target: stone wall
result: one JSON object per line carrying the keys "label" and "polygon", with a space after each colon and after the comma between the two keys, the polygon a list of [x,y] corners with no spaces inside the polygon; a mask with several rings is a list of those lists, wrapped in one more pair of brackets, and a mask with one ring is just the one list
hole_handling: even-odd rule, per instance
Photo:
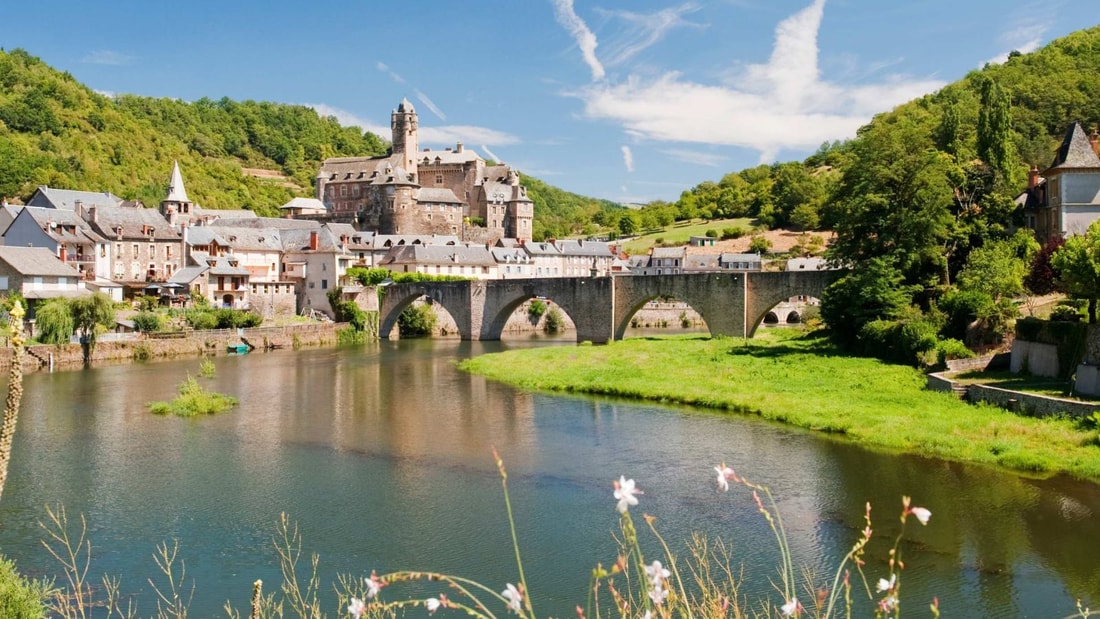
{"label": "stone wall", "polygon": [[926,378],[926,389],[945,392],[956,392],[965,391],[965,399],[971,402],[985,402],[1015,412],[1026,415],[1040,417],[1055,415],[1068,415],[1080,417],[1087,417],[1100,410],[1100,403],[1092,403],[1008,390],[986,385],[973,385],[961,386],[945,373],[928,374]]}
{"label": "stone wall", "polygon": [[[317,323],[279,327],[260,327],[241,330],[231,329],[188,332],[178,337],[153,337],[142,334],[132,334],[132,339],[98,342],[93,350],[92,363],[184,356],[208,356],[227,355],[229,346],[242,343],[242,337],[259,349],[270,345],[291,348],[331,345],[336,343],[336,329],[343,325],[331,323]],[[40,345],[28,347],[24,359],[25,370],[47,369],[51,355],[55,368],[73,368],[83,365],[83,353],[79,343],[61,346]],[[6,371],[10,367],[12,352],[11,348],[0,349],[0,370]]]}
{"label": "stone wall", "polygon": [[1026,372],[1036,376],[1053,377],[1059,376],[1060,368],[1058,354],[1058,349],[1057,345],[1028,341],[1024,341],[1017,338],[1012,345],[1010,370],[1014,373]]}

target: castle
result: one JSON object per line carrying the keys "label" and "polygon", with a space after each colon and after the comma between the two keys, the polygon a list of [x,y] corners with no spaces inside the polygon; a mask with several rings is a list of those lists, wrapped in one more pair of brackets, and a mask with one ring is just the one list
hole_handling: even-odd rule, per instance
{"label": "castle", "polygon": [[462,143],[443,151],[419,150],[418,117],[414,108],[406,99],[391,114],[392,150],[388,156],[331,158],[324,161],[316,178],[316,197],[323,202],[335,221],[356,221],[361,228],[384,234],[435,234],[456,236],[467,242],[490,242],[503,238],[532,240],[533,203],[520,183],[518,173],[507,165],[490,165],[473,151],[465,149]]}

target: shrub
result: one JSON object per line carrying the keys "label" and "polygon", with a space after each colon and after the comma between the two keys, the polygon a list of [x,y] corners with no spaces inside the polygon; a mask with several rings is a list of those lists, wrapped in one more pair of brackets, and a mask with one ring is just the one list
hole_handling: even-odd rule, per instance
{"label": "shrub", "polygon": [[140,332],[155,332],[161,330],[162,326],[161,316],[156,313],[151,311],[142,311],[133,317],[134,328]]}
{"label": "shrub", "polygon": [[938,308],[946,314],[946,324],[942,332],[943,337],[965,340],[969,326],[977,320],[982,313],[993,305],[993,299],[988,294],[974,290],[951,289],[938,301]]}
{"label": "shrub", "polygon": [[947,360],[972,358],[976,355],[960,340],[951,338],[940,340],[936,345],[936,351],[939,365],[943,365]]}
{"label": "shrub", "polygon": [[718,231],[714,229],[707,229],[705,232],[705,236],[709,238],[716,238],[720,235],[718,235]]}
{"label": "shrub", "polygon": [[564,318],[560,310],[556,306],[550,308],[546,316],[545,325],[545,332],[553,334],[560,332],[564,327]]}
{"label": "shrub", "polygon": [[1081,312],[1073,307],[1062,305],[1058,305],[1051,311],[1050,320],[1055,321],[1079,322],[1081,320],[1082,316]]}
{"label": "shrub", "polygon": [[200,330],[208,330],[218,328],[218,317],[213,311],[200,309],[186,310],[184,317],[186,321],[193,329]]}
{"label": "shrub", "polygon": [[237,404],[236,398],[222,394],[205,390],[194,377],[189,376],[177,387],[178,397],[171,402],[153,402],[149,404],[150,411],[155,414],[164,415],[169,413],[182,417],[215,414],[229,409]]}
{"label": "shrub", "polygon": [[419,337],[430,335],[436,326],[436,315],[430,306],[423,304],[413,304],[406,308],[398,318],[399,333],[401,337]]}
{"label": "shrub", "polygon": [[221,329],[240,328],[246,328],[258,326],[263,322],[262,317],[257,314],[248,311],[225,308],[215,310],[214,315],[217,321],[217,328]]}
{"label": "shrub", "polygon": [[42,601],[48,594],[49,587],[44,582],[28,580],[17,571],[14,562],[5,558],[0,558],[0,616],[9,619],[39,619],[46,616],[46,610]]}
{"label": "shrub", "polygon": [[138,300],[139,309],[143,312],[150,312],[155,310],[159,305],[159,297],[150,295],[142,295]]}
{"label": "shrub", "polygon": [[547,312],[547,305],[543,300],[536,298],[530,302],[527,312],[532,321],[536,322]]}
{"label": "shrub", "polygon": [[724,228],[721,235],[721,240],[737,239],[743,237],[747,232],[744,227],[739,226],[734,227]]}
{"label": "shrub", "polygon": [[763,254],[767,253],[771,246],[771,242],[762,235],[754,235],[750,241],[749,250],[750,253]]}

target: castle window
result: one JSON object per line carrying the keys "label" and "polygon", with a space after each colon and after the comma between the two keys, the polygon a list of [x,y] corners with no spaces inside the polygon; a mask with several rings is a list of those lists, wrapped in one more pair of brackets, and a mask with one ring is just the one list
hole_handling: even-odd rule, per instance
{"label": "castle window", "polygon": [[359,197],[360,189],[358,185],[353,185],[352,188],[352,196],[355,197]]}
{"label": "castle window", "polygon": [[443,183],[443,175],[441,174],[437,174],[435,178],[435,184],[438,185],[442,185]]}
{"label": "castle window", "polygon": [[340,190],[340,196],[342,197],[346,197],[347,195],[347,186],[345,185],[341,185]]}

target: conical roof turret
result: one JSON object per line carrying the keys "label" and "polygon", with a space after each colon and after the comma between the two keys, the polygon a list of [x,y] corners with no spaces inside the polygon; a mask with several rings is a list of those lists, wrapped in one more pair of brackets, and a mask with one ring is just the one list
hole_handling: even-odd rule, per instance
{"label": "conical roof turret", "polygon": [[185,189],[178,161],[174,161],[174,165],[168,189],[168,194],[164,201],[171,202],[189,202]]}

